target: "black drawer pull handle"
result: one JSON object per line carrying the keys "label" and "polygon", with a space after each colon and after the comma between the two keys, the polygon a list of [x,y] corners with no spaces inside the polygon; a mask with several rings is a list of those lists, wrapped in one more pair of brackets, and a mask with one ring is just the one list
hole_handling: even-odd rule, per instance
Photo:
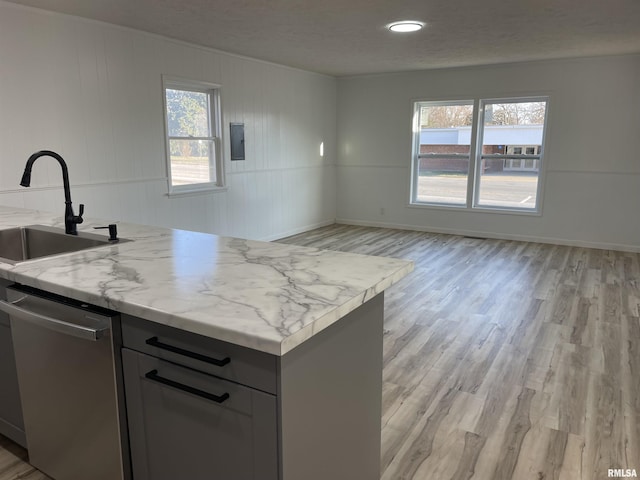
{"label": "black drawer pull handle", "polygon": [[202,361],[211,364],[221,367],[230,363],[231,360],[228,356],[220,360],[197,353],[158,341],[158,337],[153,337],[146,340],[146,344],[178,354]]}
{"label": "black drawer pull handle", "polygon": [[154,381],[186,392],[218,403],[222,403],[230,398],[229,393],[225,393],[219,396],[207,392],[160,376],[157,370],[155,369],[145,374],[146,378]]}

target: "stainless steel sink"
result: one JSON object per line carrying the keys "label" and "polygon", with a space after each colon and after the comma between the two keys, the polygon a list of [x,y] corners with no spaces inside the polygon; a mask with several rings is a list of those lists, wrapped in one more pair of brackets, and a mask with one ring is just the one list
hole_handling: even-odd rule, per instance
{"label": "stainless steel sink", "polygon": [[[106,236],[80,232],[76,235],[69,235],[62,229],[40,225],[26,226],[0,230],[0,262],[14,264],[28,260],[74,252],[95,247],[113,245]],[[119,242],[126,242],[126,239],[120,239]]]}

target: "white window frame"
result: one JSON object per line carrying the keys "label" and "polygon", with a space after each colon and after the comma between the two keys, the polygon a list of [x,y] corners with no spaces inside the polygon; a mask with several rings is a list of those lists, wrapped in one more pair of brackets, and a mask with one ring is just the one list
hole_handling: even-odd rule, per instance
{"label": "white window frame", "polygon": [[[221,94],[221,86],[217,84],[191,80],[176,77],[162,76],[162,87],[165,140],[165,155],[169,196],[196,193],[200,193],[225,190],[224,162],[222,154],[222,125],[220,100]],[[171,89],[203,93],[207,94],[209,99],[209,136],[203,137],[177,137],[169,135],[167,100],[166,93],[167,89]],[[213,145],[213,158],[209,166],[210,172],[215,175],[216,182],[207,182],[173,185],[171,157],[170,140],[188,138],[195,140],[202,140],[211,141]]]}
{"label": "white window frame", "polygon": [[[470,207],[476,210],[507,212],[526,214],[540,215],[542,210],[542,197],[544,178],[545,164],[543,157],[549,110],[549,96],[526,96],[511,98],[489,98],[479,99],[478,110],[475,163],[473,185],[473,200]],[[545,118],[543,126],[540,153],[536,154],[483,154],[482,149],[484,142],[484,130],[485,108],[486,104],[505,103],[529,103],[531,102],[545,102]],[[536,191],[536,202],[535,209],[501,206],[481,205],[479,200],[481,175],[477,175],[484,159],[531,159],[539,161]]]}
{"label": "white window frame", "polygon": [[413,127],[413,158],[411,188],[411,205],[434,206],[441,206],[447,208],[466,208],[466,205],[435,202],[425,202],[417,200],[418,191],[419,169],[420,159],[433,157],[458,159],[465,158],[469,160],[469,172],[466,179],[470,178],[473,167],[473,163],[472,159],[474,154],[473,145],[475,131],[472,126],[471,142],[469,154],[460,154],[456,153],[444,154],[420,154],[420,133],[421,127],[420,122],[421,108],[426,105],[431,106],[462,105],[473,105],[473,122],[475,125],[476,113],[476,102],[472,99],[458,99],[460,100],[442,101],[435,101],[423,100],[414,102]]}
{"label": "white window frame", "polygon": [[[550,97],[546,95],[533,96],[503,97],[490,98],[439,100],[414,100],[413,105],[413,138],[410,195],[410,206],[421,208],[437,208],[485,212],[508,213],[524,215],[540,215],[542,211],[542,197],[546,166],[544,159],[545,145],[549,114]],[[467,187],[467,199],[465,205],[450,203],[418,201],[417,194],[418,174],[420,159],[431,155],[420,154],[420,108],[426,104],[437,106],[442,105],[462,105],[473,102],[473,120],[471,130],[468,182]],[[527,103],[529,102],[545,102],[546,106],[542,140],[538,153],[517,155],[511,154],[482,154],[484,131],[485,104],[494,103]],[[479,205],[480,184],[481,176],[479,174],[483,159],[494,159],[496,158],[518,158],[539,160],[539,165],[536,198],[536,205],[534,209],[503,206]],[[438,154],[438,156],[455,158],[466,157],[462,154]]]}

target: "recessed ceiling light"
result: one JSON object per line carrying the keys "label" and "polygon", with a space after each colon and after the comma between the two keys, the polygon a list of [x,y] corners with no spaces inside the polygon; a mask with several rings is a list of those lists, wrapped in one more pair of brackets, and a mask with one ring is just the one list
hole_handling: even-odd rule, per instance
{"label": "recessed ceiling light", "polygon": [[388,25],[388,29],[394,32],[402,32],[402,33],[418,31],[424,27],[423,23],[415,21],[403,21],[399,22],[396,22],[392,24]]}

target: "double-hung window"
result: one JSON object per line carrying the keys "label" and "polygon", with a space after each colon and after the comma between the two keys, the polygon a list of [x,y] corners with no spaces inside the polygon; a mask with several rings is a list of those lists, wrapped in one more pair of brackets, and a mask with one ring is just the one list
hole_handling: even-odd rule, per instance
{"label": "double-hung window", "polygon": [[467,187],[471,162],[471,134],[474,110],[474,100],[453,102],[416,102],[415,107],[414,150],[413,203],[465,206],[467,201]]}
{"label": "double-hung window", "polygon": [[536,213],[540,211],[541,180],[548,98],[544,97],[509,99],[479,99],[460,101],[414,102],[414,139],[411,198],[411,204]]}
{"label": "double-hung window", "polygon": [[169,190],[170,194],[209,190],[224,187],[223,164],[220,152],[220,121],[219,86],[181,80],[172,80],[164,78],[165,120],[167,163]]}

